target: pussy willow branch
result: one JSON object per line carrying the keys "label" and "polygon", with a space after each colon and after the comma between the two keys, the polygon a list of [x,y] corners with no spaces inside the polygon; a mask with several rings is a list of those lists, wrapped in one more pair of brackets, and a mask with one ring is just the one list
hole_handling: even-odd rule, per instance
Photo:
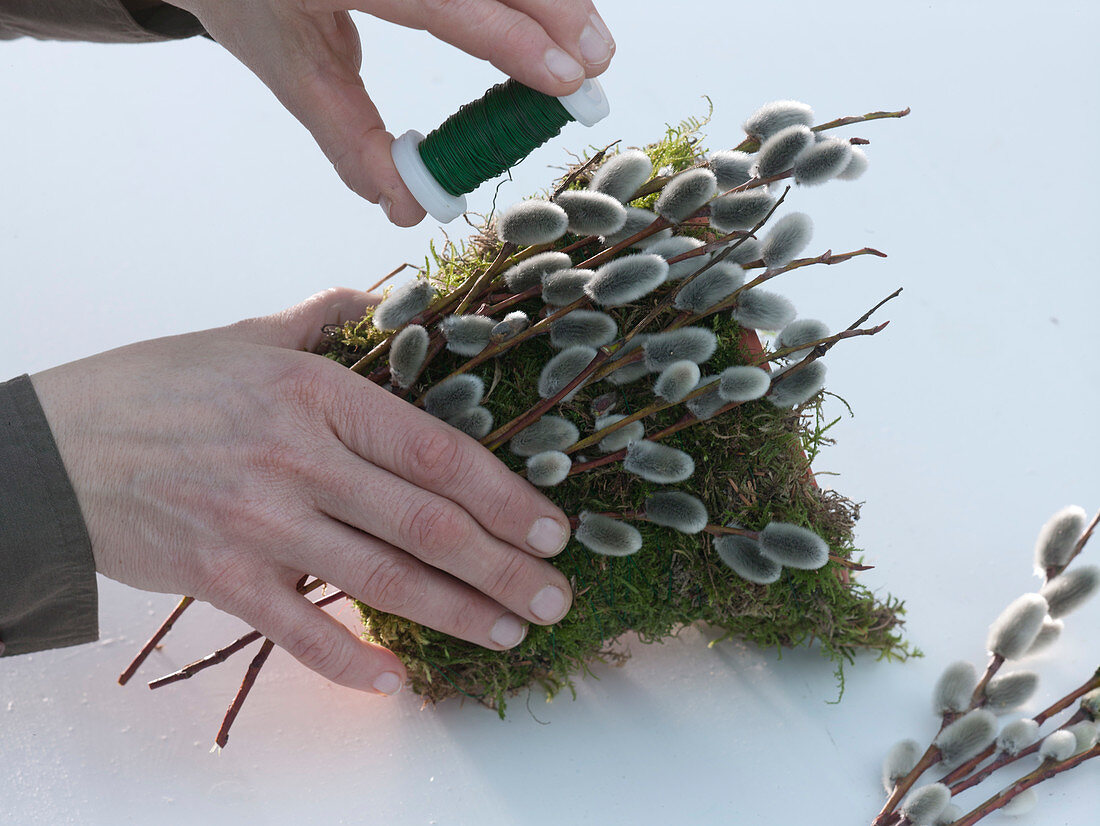
{"label": "pussy willow branch", "polygon": [[[993,772],[1015,759],[1008,755],[1003,755],[974,775],[970,774],[982,763],[998,751],[995,743],[945,775],[940,781],[949,786],[960,785],[953,794],[975,784]],[[1100,668],[1083,684],[1070,692],[1031,718],[1040,727],[1049,719],[1065,709],[1082,696],[1100,686]],[[1037,743],[1020,753],[1017,757],[1022,757],[1037,750],[1041,743]],[[1063,727],[1079,722],[1080,710]],[[961,780],[967,785],[962,785]]]}
{"label": "pussy willow branch", "polygon": [[872,822],[872,826],[883,826],[892,820],[893,811],[923,773],[934,765],[940,760],[941,754],[939,748],[933,744],[931,744],[911,771],[897,782],[883,807]]}
{"label": "pussy willow branch", "polygon": [[169,615],[146,643],[126,669],[118,678],[119,685],[125,685],[136,672],[159,643],[168,633],[185,610],[194,602],[194,597],[184,596]]}
{"label": "pussy willow branch", "polygon": [[[221,648],[202,658],[191,663],[172,673],[152,681],[148,685],[150,689],[157,689],[178,681],[188,679],[199,672],[224,661],[233,654],[264,636],[258,631],[251,631],[228,645]],[[324,597],[313,604],[317,608],[324,607],[338,600],[348,596],[344,591],[337,591]]]}
{"label": "pussy willow branch", "polygon": [[1045,761],[1036,769],[1022,777],[1006,789],[999,792],[965,815],[954,822],[951,826],[971,826],[989,814],[1003,807],[1022,792],[1042,782],[1071,769],[1084,762],[1100,755],[1100,743],[1063,761]]}
{"label": "pussy willow branch", "polygon": [[249,665],[244,678],[235,696],[224,717],[220,728],[215,739],[216,746],[223,749],[227,744],[229,736],[229,731],[258,676],[259,672],[274,648],[274,643],[267,638]]}
{"label": "pussy willow branch", "polygon": [[555,198],[563,192],[575,181],[591,168],[602,161],[609,149],[622,141],[616,140],[597,152],[589,159],[572,170],[563,178],[553,192],[552,199]]}
{"label": "pussy willow branch", "polygon": [[1100,509],[1091,520],[1082,534],[1077,541],[1071,553],[1063,565],[1048,567],[1045,572],[1047,581],[1059,574],[1080,554],[1091,537],[1097,526],[1100,521]]}

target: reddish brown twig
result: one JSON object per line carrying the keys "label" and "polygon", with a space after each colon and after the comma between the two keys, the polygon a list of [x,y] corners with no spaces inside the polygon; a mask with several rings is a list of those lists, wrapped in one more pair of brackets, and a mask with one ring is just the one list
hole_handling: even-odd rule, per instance
{"label": "reddish brown twig", "polygon": [[194,602],[194,598],[185,596],[181,600],[139,652],[131,663],[119,677],[117,682],[121,685],[125,685],[136,672],[159,643],[167,634],[185,610]]}
{"label": "reddish brown twig", "polygon": [[244,678],[233,701],[226,712],[215,740],[218,747],[223,748],[228,744],[229,731],[258,676],[260,670],[274,649],[274,643],[267,638],[249,665]]}

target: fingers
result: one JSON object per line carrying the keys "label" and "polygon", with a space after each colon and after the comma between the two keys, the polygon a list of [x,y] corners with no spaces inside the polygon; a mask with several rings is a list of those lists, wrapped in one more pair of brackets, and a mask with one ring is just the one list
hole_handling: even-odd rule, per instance
{"label": "fingers", "polygon": [[[563,548],[570,532],[564,514],[534,487],[515,474],[477,442],[439,420],[349,373],[337,383],[329,410],[330,424],[339,439],[358,456],[419,488],[430,491],[460,506],[490,534],[513,546],[539,556],[553,556]],[[401,428],[394,428],[394,422],[401,422]]]}
{"label": "fingers", "polygon": [[605,69],[614,52],[614,41],[595,8],[586,0],[511,0],[505,3],[492,0],[358,0],[355,8],[407,27],[420,28],[474,56],[490,61],[494,66],[523,83],[549,95],[560,96],[575,91],[585,76],[594,76]]}
{"label": "fingers", "polygon": [[379,295],[348,288],[331,288],[315,294],[301,303],[272,315],[243,320],[220,330],[220,335],[236,340],[288,349],[312,351],[320,344],[325,326],[338,325],[361,319],[367,308],[376,305],[380,299]]}
{"label": "fingers", "polygon": [[[493,620],[500,614],[500,605],[533,622],[549,625],[563,618],[570,604],[571,592],[568,580],[554,567],[491,534],[474,515],[455,502],[417,486],[386,471],[363,462],[360,457],[338,446],[317,460],[326,473],[317,488],[315,503],[324,513],[407,552],[436,570],[453,575],[495,602]],[[443,593],[436,572],[432,581],[405,566],[397,571],[409,575],[409,580],[437,593]],[[465,587],[451,596],[468,596]],[[451,606],[457,609],[460,601],[452,598]],[[384,579],[395,580],[392,570]],[[513,474],[509,474],[516,483],[522,481]],[[403,611],[383,608],[407,616]],[[482,623],[486,632],[490,624]]]}
{"label": "fingers", "polygon": [[359,639],[343,625],[294,590],[293,583],[298,575],[288,573],[283,583],[270,576],[256,577],[248,588],[237,587],[232,591],[217,595],[211,600],[213,604],[241,618],[258,631],[286,650],[300,662],[329,680],[352,688],[384,694],[395,694],[406,680],[406,670],[398,658],[385,648]]}
{"label": "fingers", "polygon": [[423,563],[407,553],[345,525],[320,515],[300,548],[292,549],[293,559],[280,558],[285,564],[308,569],[323,580],[339,587],[377,610],[403,617],[446,634],[495,650],[511,649],[526,637],[526,621],[475,589],[446,574]]}

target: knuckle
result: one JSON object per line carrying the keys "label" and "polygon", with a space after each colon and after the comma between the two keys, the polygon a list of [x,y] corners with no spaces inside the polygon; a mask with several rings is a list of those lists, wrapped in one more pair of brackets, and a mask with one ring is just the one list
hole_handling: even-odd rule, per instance
{"label": "knuckle", "polygon": [[441,427],[423,428],[412,437],[411,450],[413,481],[423,485],[448,485],[461,480],[465,472],[464,466],[465,460],[463,449],[456,436]]}
{"label": "knuckle", "polygon": [[379,560],[364,579],[362,590],[364,601],[377,610],[404,615],[412,604],[423,595],[423,573],[420,567],[411,561],[397,557]]}
{"label": "knuckle", "polygon": [[471,538],[470,520],[459,508],[445,500],[433,498],[409,509],[405,522],[403,533],[410,545],[409,550],[417,554],[430,558],[444,557],[467,544]]}
{"label": "knuckle", "polygon": [[487,491],[481,504],[484,509],[484,526],[495,534],[499,535],[518,518],[526,518],[533,510],[532,505],[514,483],[520,480],[512,474],[507,474],[513,478],[505,477]]}
{"label": "knuckle", "polygon": [[349,670],[351,663],[344,646],[340,646],[332,633],[322,627],[310,626],[294,628],[283,642],[284,648],[302,664],[331,680],[338,682]]}
{"label": "knuckle", "polygon": [[493,571],[487,583],[487,589],[486,593],[503,603],[509,602],[514,604],[519,596],[526,590],[526,585],[530,572],[530,562],[528,558],[519,553],[509,555],[499,567]]}

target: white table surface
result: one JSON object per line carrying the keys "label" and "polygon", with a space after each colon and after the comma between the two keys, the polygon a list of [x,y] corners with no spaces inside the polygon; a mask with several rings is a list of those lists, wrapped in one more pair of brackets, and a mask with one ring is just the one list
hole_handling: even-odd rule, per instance
{"label": "white table surface", "polygon": [[[839,705],[831,667],[812,650],[775,654],[731,642],[707,649],[707,631],[693,628],[660,646],[631,645],[632,661],[578,682],[576,699],[517,698],[506,722],[470,703],[422,710],[415,695],[380,699],[328,684],[279,651],[271,658],[221,754],[208,749],[248,658],[155,693],[141,684],[241,634],[241,623],[202,605],[192,609],[130,687],[118,688],[114,679],[177,599],[100,580],[102,639],[93,645],[0,660],[0,822],[15,824],[365,823],[435,824],[855,824],[868,822],[882,800],[877,780],[881,755],[896,739],[934,734],[927,696],[942,668],[955,659],[982,660],[986,627],[1011,599],[1037,586],[1030,553],[1039,525],[1065,503],[1100,508],[1097,433],[1100,386],[1096,241],[1100,119],[1097,6],[1083,3],[772,3],[763,8],[701,0],[685,10],[608,0],[600,5],[620,47],[605,81],[614,114],[589,131],[575,124],[517,168],[501,192],[502,205],[547,184],[571,147],[654,140],[668,123],[705,111],[704,93],[716,104],[708,146],[734,146],[744,116],[769,99],[794,97],[811,103],[821,118],[912,106],[912,116],[848,130],[872,140],[870,172],[860,181],[793,193],[790,202],[816,218],[815,250],[879,247],[891,257],[799,271],[778,285],[802,311],[839,329],[900,285],[906,291],[881,314],[892,323],[882,336],[845,343],[830,354],[830,388],[854,406],[816,466],[841,492],[865,504],[856,537],[874,568],[863,581],[908,601],[907,637],[927,655],[903,665],[858,659]],[[209,41],[135,46],[0,43],[0,378],[16,375],[152,336],[216,325],[279,309],[333,284],[365,287],[401,261],[420,261],[437,225],[397,230],[343,188],[309,137],[247,72]],[[364,75],[392,131],[427,130],[500,78],[494,69],[416,34],[360,18],[366,53]],[[1100,664],[1100,602],[1072,614],[1060,645],[1031,663],[1044,677],[1032,713],[1080,682]],[[1094,823],[1099,765],[1087,765],[1041,788],[1040,806],[1023,824]],[[472,209],[488,212],[491,186],[471,198]]]}

